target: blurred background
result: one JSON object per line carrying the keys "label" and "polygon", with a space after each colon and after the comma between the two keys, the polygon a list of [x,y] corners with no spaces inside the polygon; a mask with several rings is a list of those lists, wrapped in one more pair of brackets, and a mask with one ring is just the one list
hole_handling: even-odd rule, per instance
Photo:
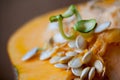
{"label": "blurred background", "polygon": [[69,6],[71,4],[76,4],[87,1],[88,0],[0,0],[0,80],[14,80],[14,75],[13,73],[11,64],[9,58],[7,54],[8,54],[6,49],[7,43],[7,42],[9,38],[16,30],[17,29],[25,23],[33,18],[45,13],[49,12],[53,10],[65,7],[65,6]]}

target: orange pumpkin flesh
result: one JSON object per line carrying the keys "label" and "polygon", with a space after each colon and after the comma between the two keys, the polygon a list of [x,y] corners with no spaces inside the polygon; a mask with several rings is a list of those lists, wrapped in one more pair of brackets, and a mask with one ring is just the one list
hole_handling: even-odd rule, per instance
{"label": "orange pumpkin flesh", "polygon": [[[62,10],[60,10],[49,13],[34,19],[26,24],[15,33],[14,34],[10,39],[8,43],[8,52],[11,59],[12,64],[17,68],[19,74],[18,77],[19,80],[71,80],[73,77],[72,73],[69,71],[64,70],[56,68],[52,65],[46,60],[47,61],[41,61],[38,56],[36,56],[33,58],[25,62],[24,63],[21,59],[25,54],[26,52],[35,47],[42,47],[44,43],[45,43],[48,38],[46,37],[50,36],[50,34],[45,32],[47,28],[49,20],[49,17],[53,15],[56,15],[65,11],[64,9]],[[113,46],[114,47],[109,47],[107,50],[107,52],[104,58],[105,58],[105,62],[107,67],[107,76],[111,78],[110,80],[118,80],[120,77],[119,73],[120,69],[117,68],[119,68],[119,64],[117,65],[115,64],[114,66],[113,63],[118,59],[118,55],[115,54],[113,53],[117,52],[119,54],[120,52],[119,47],[117,48]],[[115,1],[113,0],[109,0],[108,3],[110,4]],[[109,67],[112,67],[112,71],[114,72],[108,72],[111,71]],[[116,72],[116,75],[112,74]],[[114,58],[113,56],[112,58],[113,54],[115,55]],[[113,52],[110,50],[113,49]],[[115,60],[110,60],[113,59]],[[106,2],[105,4],[107,4]]]}
{"label": "orange pumpkin flesh", "polygon": [[43,61],[39,60],[39,58],[38,56],[33,58],[34,59],[29,60],[25,62],[21,61],[21,59],[25,54],[28,51],[33,48],[37,46],[40,47],[42,47],[45,42],[47,38],[48,35],[49,37],[49,34],[45,35],[44,34],[48,25],[49,17],[52,15],[58,14],[64,11],[62,10],[58,10],[60,11],[56,11],[39,17],[33,20],[26,24],[14,34],[11,38],[8,43],[8,52],[10,57],[13,64],[17,69],[19,74],[18,78],[20,79],[18,80],[49,80],[47,79],[52,80],[71,80],[72,76],[71,72],[64,70],[58,69],[56,68],[47,61]]}

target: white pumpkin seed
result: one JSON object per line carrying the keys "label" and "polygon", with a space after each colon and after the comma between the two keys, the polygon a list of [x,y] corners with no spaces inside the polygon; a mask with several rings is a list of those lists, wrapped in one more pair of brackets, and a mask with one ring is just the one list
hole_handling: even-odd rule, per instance
{"label": "white pumpkin seed", "polygon": [[74,78],[74,80],[82,80],[79,78]]}
{"label": "white pumpkin seed", "polygon": [[79,36],[76,38],[76,42],[75,43],[77,48],[80,49],[85,49],[87,44],[86,40],[81,36]]}
{"label": "white pumpkin seed", "polygon": [[88,79],[91,80],[94,78],[95,74],[95,67],[92,67],[89,72]]}
{"label": "white pumpkin seed", "polygon": [[48,50],[42,52],[40,56],[40,60],[45,60],[49,58],[55,53],[57,52],[55,51],[57,51],[59,47],[57,46],[55,46],[52,50],[48,49]]}
{"label": "white pumpkin seed", "polygon": [[103,65],[101,61],[100,60],[96,60],[94,64],[94,66],[99,74],[102,73],[103,69]]}
{"label": "white pumpkin seed", "polygon": [[71,68],[72,73],[76,76],[81,76],[82,70],[82,68]]}
{"label": "white pumpkin seed", "polygon": [[81,57],[74,57],[73,59],[68,62],[68,66],[72,68],[77,68],[82,66],[81,59]]}
{"label": "white pumpkin seed", "polygon": [[61,63],[66,63],[73,57],[69,56],[63,56],[65,57],[60,57],[62,58],[58,61]]}
{"label": "white pumpkin seed", "polygon": [[59,27],[58,22],[51,22],[53,23],[49,23],[48,26],[48,30],[52,30],[53,31],[58,30],[58,25]]}
{"label": "white pumpkin seed", "polygon": [[66,69],[68,69],[68,65],[60,63],[53,65],[57,68]]}
{"label": "white pumpkin seed", "polygon": [[52,55],[51,50],[49,49],[45,51],[43,51],[40,55],[40,60],[45,60],[51,57]]}
{"label": "white pumpkin seed", "polygon": [[87,52],[87,54],[86,52],[82,58],[82,62],[86,64],[87,63],[91,60],[92,56],[92,52],[90,51]]}
{"label": "white pumpkin seed", "polygon": [[34,48],[28,52],[22,57],[22,61],[25,61],[33,57],[37,52],[39,48]]}
{"label": "white pumpkin seed", "polygon": [[55,63],[59,62],[59,61],[61,57],[59,56],[55,56],[51,58],[50,61],[51,64],[55,64]]}
{"label": "white pumpkin seed", "polygon": [[66,53],[66,56],[75,56],[79,53],[76,52],[70,51]]}
{"label": "white pumpkin seed", "polygon": [[111,24],[111,22],[109,21],[107,22],[105,22],[96,27],[94,31],[95,33],[99,33],[107,29]]}
{"label": "white pumpkin seed", "polygon": [[56,43],[63,43],[67,41],[67,40],[64,39],[60,33],[56,33],[53,37],[53,41]]}
{"label": "white pumpkin seed", "polygon": [[69,47],[72,48],[76,48],[76,46],[75,41],[70,41],[68,44]]}
{"label": "white pumpkin seed", "polygon": [[87,68],[84,68],[81,74],[80,79],[83,80],[87,77],[88,73],[89,73],[90,67],[85,67]]}

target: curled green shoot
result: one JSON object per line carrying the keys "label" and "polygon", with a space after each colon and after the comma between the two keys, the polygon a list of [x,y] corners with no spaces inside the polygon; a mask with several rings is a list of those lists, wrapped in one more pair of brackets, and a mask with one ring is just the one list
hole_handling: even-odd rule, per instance
{"label": "curled green shoot", "polygon": [[70,36],[68,36],[64,33],[62,20],[59,19],[58,21],[59,25],[59,29],[61,34],[65,39],[70,40],[75,38],[75,35],[73,34]]}
{"label": "curled green shoot", "polygon": [[59,16],[52,16],[49,18],[50,22],[58,22],[59,18],[61,21],[63,19],[62,15],[57,15]]}
{"label": "curled green shoot", "polygon": [[[61,34],[65,39],[70,40],[75,39],[76,35],[75,32],[77,31],[81,33],[88,33],[94,29],[96,25],[96,20],[94,19],[86,20],[82,20],[81,16],[80,16],[79,12],[74,5],[71,5],[68,9],[64,14],[50,17],[50,22],[58,22],[59,26],[59,30]],[[64,18],[67,18],[72,16],[75,15],[77,19],[77,21],[73,27],[73,31],[71,35],[69,36],[67,36],[64,32],[63,26],[63,22],[62,22]]]}
{"label": "curled green shoot", "polygon": [[95,19],[91,19],[89,20],[81,20],[76,23],[73,28],[74,28],[74,30],[84,33],[87,33],[91,31],[95,28],[96,24],[96,20]]}
{"label": "curled green shoot", "polygon": [[66,18],[70,17],[74,15],[74,10],[76,9],[74,5],[72,5],[68,8],[69,9],[65,11],[67,12],[63,12],[65,13],[61,15],[65,18]]}
{"label": "curled green shoot", "polygon": [[72,16],[75,15],[78,21],[81,20],[81,17],[78,10],[76,9],[75,5],[71,5],[68,9],[63,15],[62,13],[63,18],[67,18]]}
{"label": "curled green shoot", "polygon": [[61,34],[65,39],[70,40],[75,38],[74,32],[71,36],[67,36],[64,31],[63,28],[63,21],[62,23],[63,19],[62,15],[57,15],[59,16],[54,16],[50,17],[50,21],[53,22],[58,21],[59,26],[59,30]]}

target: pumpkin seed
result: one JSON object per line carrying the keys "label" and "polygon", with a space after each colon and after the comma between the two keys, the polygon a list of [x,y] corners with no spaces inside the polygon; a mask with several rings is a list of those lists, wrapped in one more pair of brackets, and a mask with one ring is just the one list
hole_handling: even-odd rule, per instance
{"label": "pumpkin seed", "polygon": [[22,57],[22,61],[25,61],[31,58],[36,54],[39,49],[40,48],[34,48],[28,52]]}
{"label": "pumpkin seed", "polygon": [[56,33],[53,37],[54,42],[57,43],[62,43],[66,42],[66,41],[60,33]]}
{"label": "pumpkin seed", "polygon": [[79,53],[76,52],[70,51],[66,53],[66,56],[75,56]]}
{"label": "pumpkin seed", "polygon": [[112,22],[109,21],[105,22],[96,27],[94,32],[97,33],[99,33],[107,29],[111,24],[111,23]]}
{"label": "pumpkin seed", "polygon": [[91,80],[94,78],[95,74],[95,67],[92,67],[89,72],[88,79]]}
{"label": "pumpkin seed", "polygon": [[92,55],[92,52],[91,51],[87,51],[89,52],[85,53],[82,59],[83,64],[84,63],[88,63],[91,59]]}
{"label": "pumpkin seed", "polygon": [[58,30],[58,22],[51,22],[53,23],[49,23],[48,26],[48,30],[52,30],[53,31]]}
{"label": "pumpkin seed", "polygon": [[82,70],[82,68],[71,68],[72,73],[76,76],[81,76]]}
{"label": "pumpkin seed", "polygon": [[59,62],[59,61],[61,57],[59,56],[55,56],[51,58],[50,61],[51,64],[55,64],[55,63]]}
{"label": "pumpkin seed", "polygon": [[69,47],[72,48],[76,48],[76,46],[75,41],[70,41],[68,44]]}
{"label": "pumpkin seed", "polygon": [[68,65],[60,63],[53,65],[57,68],[66,69],[68,69]]}
{"label": "pumpkin seed", "polygon": [[69,56],[63,56],[65,57],[60,57],[62,58],[58,61],[61,63],[66,63],[73,57]]}
{"label": "pumpkin seed", "polygon": [[42,52],[40,56],[40,60],[45,60],[49,58],[55,53],[57,52],[55,51],[57,51],[59,47],[57,46],[55,46],[52,50],[48,49],[48,50]]}
{"label": "pumpkin seed", "polygon": [[87,68],[84,68],[81,74],[80,79],[83,80],[87,77],[88,73],[89,73],[90,67],[85,67]]}
{"label": "pumpkin seed", "polygon": [[87,44],[86,40],[81,36],[79,36],[76,38],[76,42],[75,43],[77,48],[80,49],[85,49]]}
{"label": "pumpkin seed", "polygon": [[77,68],[82,66],[81,59],[81,57],[74,57],[73,59],[68,62],[68,66],[72,68]]}
{"label": "pumpkin seed", "polygon": [[96,60],[94,64],[94,66],[99,74],[102,73],[103,69],[103,65],[101,61],[100,60]]}

